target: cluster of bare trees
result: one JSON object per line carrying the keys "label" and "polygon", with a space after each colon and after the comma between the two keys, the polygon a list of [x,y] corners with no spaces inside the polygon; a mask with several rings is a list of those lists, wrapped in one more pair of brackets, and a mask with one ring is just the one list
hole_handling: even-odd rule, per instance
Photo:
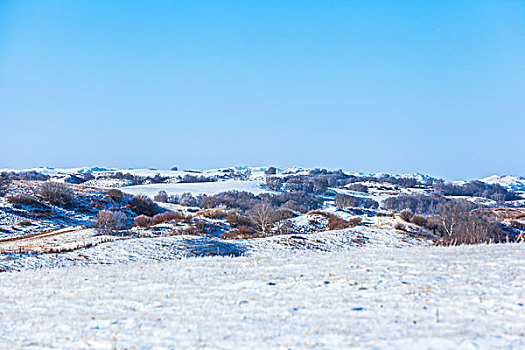
{"label": "cluster of bare trees", "polygon": [[432,215],[427,216],[413,213],[410,209],[406,209],[400,212],[400,219],[428,229],[432,231],[440,237],[440,243],[446,245],[470,244],[500,242],[503,238],[503,233],[499,224],[491,218],[481,215],[472,209],[476,208],[469,202],[462,200],[452,200],[438,204]]}
{"label": "cluster of bare trees", "polygon": [[338,208],[343,209],[351,207],[355,207],[375,209],[379,208],[379,203],[373,199],[356,197],[344,194],[337,194],[334,199],[334,203]]}

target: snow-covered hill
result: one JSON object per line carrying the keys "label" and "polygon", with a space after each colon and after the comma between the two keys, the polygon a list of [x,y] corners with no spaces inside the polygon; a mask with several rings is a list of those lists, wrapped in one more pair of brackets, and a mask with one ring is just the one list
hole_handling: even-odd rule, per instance
{"label": "snow-covered hill", "polygon": [[492,175],[494,176],[487,177],[480,180],[481,181],[490,184],[498,184],[510,190],[517,191],[521,191],[525,192],[525,177],[521,176],[501,175],[503,176],[497,175]]}

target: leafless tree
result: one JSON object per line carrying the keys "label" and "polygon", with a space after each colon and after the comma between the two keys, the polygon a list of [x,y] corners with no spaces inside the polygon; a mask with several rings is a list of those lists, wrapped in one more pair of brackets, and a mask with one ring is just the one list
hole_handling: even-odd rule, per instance
{"label": "leafless tree", "polygon": [[266,234],[270,233],[273,226],[277,219],[277,215],[276,212],[269,203],[263,202],[253,207],[249,212],[249,217],[258,229],[262,232]]}

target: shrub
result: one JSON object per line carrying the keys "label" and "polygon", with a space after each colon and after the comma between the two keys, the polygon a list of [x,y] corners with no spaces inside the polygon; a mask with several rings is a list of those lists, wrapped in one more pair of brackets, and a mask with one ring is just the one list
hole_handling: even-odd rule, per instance
{"label": "shrub", "polygon": [[266,235],[263,233],[254,231],[254,230],[249,227],[245,226],[240,226],[236,228],[236,229],[224,232],[221,235],[221,239],[248,239],[265,237]]}
{"label": "shrub", "polygon": [[405,209],[400,212],[400,218],[404,221],[406,222],[410,222],[412,219],[414,215],[412,211],[409,209]]}
{"label": "shrub", "polygon": [[353,218],[352,218],[348,220],[347,220],[351,225],[352,226],[357,226],[361,224],[362,222],[362,218],[360,217],[355,217]]}
{"label": "shrub", "polygon": [[226,215],[226,213],[221,209],[206,209],[208,210],[203,210],[199,211],[196,215],[199,216],[203,216],[207,218],[214,219],[221,219],[225,217]]}
{"label": "shrub", "polygon": [[21,221],[17,224],[20,226],[28,226],[33,225],[33,222],[30,220],[25,220]]}
{"label": "shrub", "polygon": [[137,227],[141,227],[146,228],[150,227],[152,223],[152,218],[144,215],[141,215],[136,217],[135,216],[133,226]]}
{"label": "shrub", "polygon": [[13,196],[7,197],[7,201],[17,208],[19,208],[23,206],[29,206],[43,208],[44,208],[48,207],[44,205],[38,201],[38,199],[33,196],[27,195],[17,195]]}
{"label": "shrub", "polygon": [[328,217],[328,221],[327,226],[329,230],[338,230],[345,229],[351,227],[351,223],[335,215],[331,215]]}
{"label": "shrub", "polygon": [[199,203],[195,197],[190,193],[184,193],[180,196],[179,203],[179,204],[184,206],[191,207],[198,207],[199,205]]}
{"label": "shrub", "polygon": [[159,191],[157,195],[154,196],[154,201],[163,203],[167,203],[168,201],[168,196],[166,192],[167,191],[162,190],[160,191]]}
{"label": "shrub", "polygon": [[411,222],[414,224],[421,227],[426,227],[426,226],[428,222],[427,218],[425,216],[417,214],[416,214],[412,216]]}
{"label": "shrub", "polygon": [[251,225],[251,221],[246,217],[238,213],[233,212],[229,212],[226,217],[226,220],[231,227],[245,226],[249,226]]}
{"label": "shrub", "polygon": [[101,210],[98,214],[94,221],[96,228],[101,231],[106,233],[126,229],[126,219],[125,215],[119,212],[115,212],[106,210]]}
{"label": "shrub", "polygon": [[40,196],[51,204],[63,207],[70,207],[74,202],[76,198],[71,188],[66,185],[62,183],[52,182],[45,182],[41,187],[39,194]]}
{"label": "shrub", "polygon": [[[168,222],[173,221],[177,222],[186,218],[181,212],[166,212],[164,213],[155,215],[152,219],[152,225],[155,225]],[[190,219],[191,221],[191,217],[190,215]]]}
{"label": "shrub", "polygon": [[397,223],[396,223],[394,227],[396,230],[405,231],[406,231],[406,227],[405,224],[399,222]]}
{"label": "shrub", "polygon": [[159,207],[151,199],[144,195],[137,195],[139,196],[134,196],[130,202],[130,209],[138,215],[144,215],[152,217],[159,212]]}
{"label": "shrub", "polygon": [[110,189],[107,191],[107,195],[112,199],[117,202],[121,200],[123,197],[123,192],[118,189]]}

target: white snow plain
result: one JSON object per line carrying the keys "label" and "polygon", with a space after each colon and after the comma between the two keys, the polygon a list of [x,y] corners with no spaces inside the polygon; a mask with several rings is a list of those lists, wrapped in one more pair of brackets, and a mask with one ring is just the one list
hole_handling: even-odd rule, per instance
{"label": "white snow plain", "polygon": [[272,192],[262,188],[260,182],[254,181],[228,180],[223,181],[196,183],[172,183],[152,184],[121,187],[120,190],[126,193],[134,195],[142,194],[153,198],[159,191],[163,190],[169,195],[180,195],[184,193],[190,193],[193,195],[205,194],[206,195],[214,195],[222,192],[231,191],[243,191],[250,192],[257,195],[261,193]]}
{"label": "white snow plain", "polygon": [[449,247],[353,248],[335,252],[298,251],[294,253],[262,256],[190,258],[168,261],[47,269],[0,273],[0,348],[72,348],[79,349],[138,348],[209,348],[218,349],[305,348],[452,349],[525,348],[525,246],[516,244]]}

